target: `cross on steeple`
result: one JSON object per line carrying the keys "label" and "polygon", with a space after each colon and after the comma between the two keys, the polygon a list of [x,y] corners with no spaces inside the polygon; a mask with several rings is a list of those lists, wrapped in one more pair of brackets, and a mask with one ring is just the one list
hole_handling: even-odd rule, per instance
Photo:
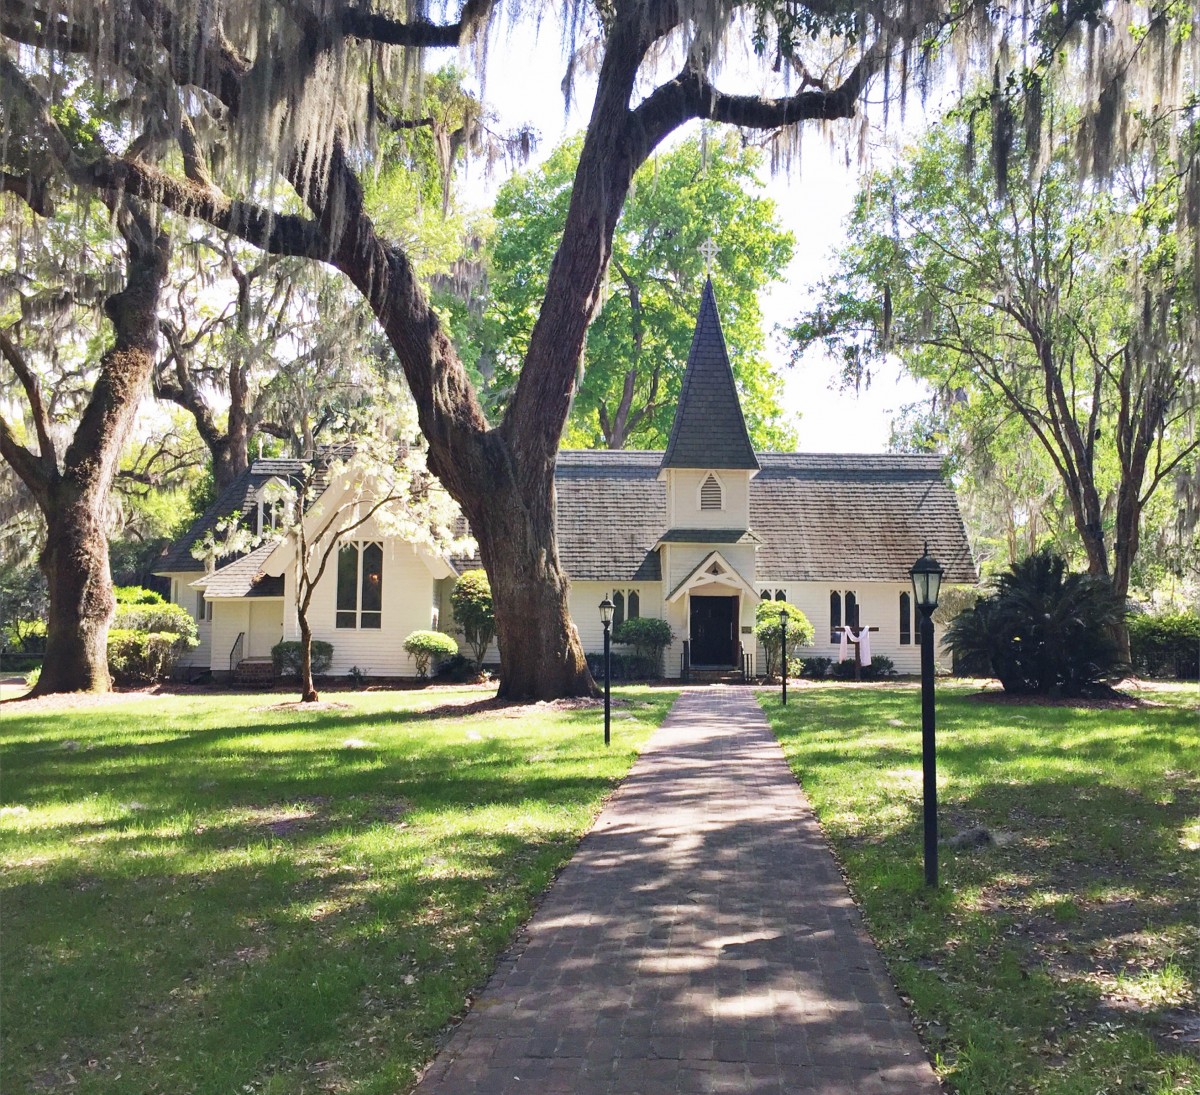
{"label": "cross on steeple", "polygon": [[700,252],[705,259],[706,265],[706,276],[711,277],[712,267],[719,249],[714,240],[710,236],[699,248]]}

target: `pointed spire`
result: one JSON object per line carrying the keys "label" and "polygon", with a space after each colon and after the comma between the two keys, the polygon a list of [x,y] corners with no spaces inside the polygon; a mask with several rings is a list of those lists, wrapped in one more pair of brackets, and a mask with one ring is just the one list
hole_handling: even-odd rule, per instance
{"label": "pointed spire", "polygon": [[722,332],[712,283],[710,278],[704,286],[701,303],[673,426],[660,468],[727,469],[758,470],[760,466],[749,438]]}

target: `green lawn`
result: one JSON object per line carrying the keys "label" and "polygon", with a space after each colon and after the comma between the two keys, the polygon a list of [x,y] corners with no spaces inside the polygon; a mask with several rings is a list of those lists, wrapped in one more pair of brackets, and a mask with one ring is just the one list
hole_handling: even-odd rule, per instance
{"label": "green lawn", "polygon": [[971,700],[965,687],[938,684],[938,778],[943,836],[981,825],[996,834],[999,844],[972,852],[941,849],[941,888],[931,893],[922,884],[920,698],[916,686],[812,688],[793,692],[784,710],[776,693],[761,693],[762,704],[839,857],[868,923],[944,1077],[960,1093],[1081,1095],[1200,1092],[1200,1023],[1196,1020],[1200,866],[1200,725],[1196,686],[1146,695],[1165,706],[1126,710],[1000,705]]}
{"label": "green lawn", "polygon": [[400,1092],[432,1053],[438,1033],[487,977],[495,961],[674,699],[674,692],[623,687],[615,695],[613,746],[603,747],[601,710],[531,707],[465,712],[450,705],[486,698],[479,691],[329,694],[349,708],[308,712],[270,710],[283,695],[202,695],[130,700],[71,712],[23,712],[21,704],[0,707],[3,780],[0,819],[2,1092],[211,1093]]}

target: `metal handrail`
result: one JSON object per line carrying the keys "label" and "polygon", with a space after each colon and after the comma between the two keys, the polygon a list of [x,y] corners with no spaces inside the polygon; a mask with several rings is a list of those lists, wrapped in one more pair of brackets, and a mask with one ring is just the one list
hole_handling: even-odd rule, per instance
{"label": "metal handrail", "polygon": [[234,643],[230,653],[229,667],[231,672],[235,671],[238,664],[242,661],[244,647],[245,631],[239,633]]}
{"label": "metal handrail", "polygon": [[690,640],[684,640],[681,656],[681,679],[684,684],[690,682],[690,671],[691,667],[690,656]]}

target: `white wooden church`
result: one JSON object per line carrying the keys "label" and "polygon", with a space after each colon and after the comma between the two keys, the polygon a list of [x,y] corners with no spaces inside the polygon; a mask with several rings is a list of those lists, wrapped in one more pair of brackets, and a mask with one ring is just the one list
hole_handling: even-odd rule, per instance
{"label": "white wooden church", "polygon": [[[755,607],[760,599],[785,599],[801,609],[815,627],[814,644],[801,655],[837,658],[843,625],[869,629],[872,651],[890,657],[899,673],[919,670],[918,636],[909,571],[926,545],[946,569],[946,583],[975,583],[977,577],[958,506],[938,456],[756,453],[750,444],[710,282],[705,287],[667,451],[561,451],[556,477],[559,553],[572,584],[569,607],[586,652],[602,649],[599,602],[611,596],[618,620],[639,615],[666,619],[676,639],[665,655],[664,673],[676,678],[686,667],[762,671],[762,655],[753,638]],[[162,558],[156,572],[171,579],[172,599],[196,614],[201,638],[189,668],[222,677],[268,657],[275,642],[299,637],[294,605],[295,548],[290,538],[270,542],[210,570],[192,555],[193,546],[235,511],[259,531],[274,518],[282,489],[304,466],[297,460],[257,460]],[[316,637],[333,644],[333,675],[356,668],[373,676],[412,676],[416,667],[401,645],[411,631],[432,628],[454,633],[449,596],[458,572],[472,562],[442,557],[364,526],[345,544],[318,588],[310,614]]]}

